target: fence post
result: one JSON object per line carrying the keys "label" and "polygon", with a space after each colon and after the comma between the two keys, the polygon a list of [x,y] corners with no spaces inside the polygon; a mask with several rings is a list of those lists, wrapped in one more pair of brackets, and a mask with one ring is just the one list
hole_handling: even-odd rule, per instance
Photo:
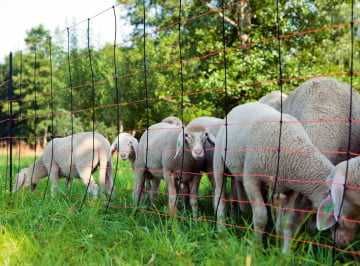
{"label": "fence post", "polygon": [[14,127],[13,120],[13,90],[13,57],[12,52],[10,52],[9,57],[9,63],[8,84],[8,89],[7,94],[9,106],[9,129],[8,133],[9,153],[9,190],[11,194],[12,188],[12,179],[13,171],[12,173],[13,167],[13,125]]}

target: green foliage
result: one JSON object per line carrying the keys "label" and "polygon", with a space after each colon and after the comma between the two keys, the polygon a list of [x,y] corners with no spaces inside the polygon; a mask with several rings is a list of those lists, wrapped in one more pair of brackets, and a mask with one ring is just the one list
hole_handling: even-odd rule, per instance
{"label": "green foliage", "polygon": [[[230,108],[244,102],[253,101],[271,91],[279,88],[278,43],[276,36],[276,7],[274,1],[225,1],[225,34],[228,99],[225,99],[223,38],[222,33],[221,1],[183,1],[181,39],[183,64],[184,118],[186,122],[200,115],[211,115],[223,117]],[[77,130],[92,130],[92,106],[95,105],[95,129],[110,138],[115,137],[118,125],[126,130],[136,130],[140,135],[146,126],[145,92],[143,58],[143,10],[142,1],[132,0],[121,0],[121,8],[128,10],[127,17],[135,28],[128,43],[116,46],[117,83],[115,87],[113,45],[108,44],[101,48],[92,50],[96,96],[92,97],[90,62],[87,49],[80,46],[80,36],[77,28],[71,29],[70,40],[70,56],[71,84],[66,49],[63,43],[67,36],[57,31],[52,43],[53,69],[53,104],[58,125],[69,127],[69,121],[60,121],[69,118],[64,112],[71,112],[71,86],[72,90],[72,111]],[[348,81],[350,41],[350,6],[348,2],[338,1],[290,0],[280,2],[280,19],[282,65],[285,91],[289,92],[306,79],[320,75],[332,76]],[[181,114],[181,93],[178,21],[179,1],[146,1],[146,57],[150,123],[159,122],[164,116]],[[51,129],[50,67],[49,56],[49,33],[43,25],[29,30],[25,39],[28,49],[23,52],[23,71],[20,79],[20,53],[15,54],[15,92],[19,100],[13,108],[24,117],[17,124],[17,135],[49,138]],[[358,58],[360,49],[358,30],[355,24],[354,58]],[[7,60],[0,68],[0,81],[6,78]],[[0,106],[0,120],[6,117],[8,108],[6,104]],[[55,133],[69,133],[69,128],[57,128]],[[354,82],[356,88],[360,80],[356,75]],[[38,64],[34,65],[35,46]],[[355,60],[355,74],[360,62]],[[35,88],[37,92],[37,103],[35,104]],[[3,89],[0,97],[6,97]],[[36,106],[37,121],[34,120]],[[120,117],[118,122],[117,114],[119,110]],[[359,8],[355,6],[356,15]]]}

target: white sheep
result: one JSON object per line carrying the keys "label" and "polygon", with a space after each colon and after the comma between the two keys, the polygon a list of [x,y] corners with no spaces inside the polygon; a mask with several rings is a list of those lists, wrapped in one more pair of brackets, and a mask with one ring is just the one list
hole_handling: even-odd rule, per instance
{"label": "white sheep", "polygon": [[[218,118],[214,117],[204,116],[196,118],[189,123],[188,126],[194,126],[198,125],[204,127],[216,137],[219,131],[221,126],[225,123],[223,119]],[[232,201],[238,205],[242,211],[246,211],[248,205],[246,204],[247,198],[241,182],[239,182],[234,178],[232,178],[232,183],[231,187],[232,189]],[[205,164],[201,171],[208,172],[210,182],[214,188],[213,171],[213,159],[215,143],[208,141],[205,144],[206,155]]]}
{"label": "white sheep", "polygon": [[116,152],[118,152],[122,160],[129,160],[133,168],[134,168],[134,162],[136,158],[136,156],[138,145],[138,141],[135,137],[128,133],[120,133],[114,140],[111,146],[111,152],[112,154]]}
{"label": "white sheep", "polygon": [[[84,132],[61,138],[55,138],[47,144],[41,156],[36,160],[34,164],[21,170],[17,176],[14,191],[18,191],[20,188],[30,186],[34,189],[41,178],[48,176],[50,177],[52,196],[58,191],[58,181],[60,176],[80,177],[84,184],[89,186],[89,193],[95,197],[98,195],[98,186],[91,175],[98,166],[100,170],[100,175],[99,179],[100,185],[106,193],[110,194],[113,184],[111,156],[110,149],[110,145],[107,139],[99,133],[94,133],[94,144],[93,141],[93,132]],[[70,165],[71,159],[73,163]],[[73,150],[72,155],[70,150]]]}
{"label": "white sheep", "polygon": [[[349,128],[348,120],[350,108],[350,86],[333,78],[322,77],[313,78],[303,83],[290,94],[283,103],[283,112],[292,115],[300,121],[312,142],[333,164],[337,164],[347,159],[346,154],[348,143]],[[351,135],[351,153],[360,154],[360,124],[353,121]],[[360,118],[360,95],[355,89],[353,91],[352,119],[357,120]],[[297,209],[304,208],[310,208],[305,199],[297,199],[292,207]],[[297,217],[294,225],[299,223],[300,217]],[[281,212],[276,215],[282,216]]]}
{"label": "white sheep", "polygon": [[[193,119],[187,126],[188,128],[197,127],[203,127],[206,131],[211,133],[213,135],[212,136],[216,137],[218,132],[220,128],[224,123],[224,120],[219,118],[207,116],[204,116]],[[211,142],[211,138],[207,138],[209,139],[204,144],[206,156],[205,157],[205,164],[203,168],[203,171],[208,173],[210,181],[213,185],[212,171],[213,173],[213,151],[215,146],[215,142]],[[177,140],[180,141],[182,140]]]}
{"label": "white sheep", "polygon": [[[254,229],[260,240],[266,225],[268,217],[262,191],[268,187],[272,187],[277,168],[277,150],[279,138],[279,127],[280,113],[270,106],[258,103],[252,103],[234,107],[227,116],[228,122],[228,150],[225,165],[232,174],[242,181],[252,208]],[[293,206],[298,192],[311,201],[313,207],[321,209],[321,202],[327,197],[329,189],[325,181],[334,169],[332,164],[311,142],[300,122],[291,116],[284,113],[281,143],[281,149],[278,180],[275,193],[284,193],[288,199],[284,207]],[[216,209],[219,201],[217,216],[219,224],[223,223],[224,208],[224,193],[220,193],[224,180],[223,176],[224,168],[225,126],[220,129],[216,139],[214,159],[214,167],[215,191],[214,204]],[[291,221],[283,225],[284,251],[288,250],[292,233]],[[220,194],[222,198],[219,202]],[[291,215],[286,212],[286,216]]]}
{"label": "white sheep", "polygon": [[[148,131],[145,131],[139,142],[138,156],[135,161],[136,182],[134,190],[134,199],[136,202],[140,198],[142,186],[145,180],[150,177],[158,182],[151,186],[150,196],[152,199],[158,188],[158,184],[163,176],[168,186],[169,206],[169,211],[171,215],[175,215],[177,210],[176,205],[177,181],[180,175],[182,176],[182,182],[190,187],[190,202],[194,216],[197,216],[198,208],[197,199],[198,195],[198,191],[201,175],[201,170],[205,161],[205,157],[204,144],[208,141],[213,142],[216,138],[202,126],[187,126],[184,130],[184,142],[182,127],[167,123],[162,122],[151,126]],[[148,152],[146,158],[146,149]],[[184,159],[182,156],[184,151]]]}
{"label": "white sheep", "polygon": [[[346,187],[346,192],[345,194],[346,161],[339,163],[328,178],[326,183],[329,184],[329,191],[327,197],[322,202],[318,210],[316,222],[318,230],[325,230],[330,228],[334,231],[336,222],[338,222],[335,238],[336,244],[339,246],[344,246],[349,245],[352,240],[357,236],[357,232],[359,228],[360,212],[360,194],[359,196],[360,182],[359,174],[360,168],[360,157],[356,157],[348,160],[348,177]],[[334,237],[333,231],[331,236]]]}
{"label": "white sheep", "polygon": [[282,98],[283,104],[284,102],[288,96],[284,93],[279,92],[281,91],[276,90],[269,93],[260,98],[258,101],[260,103],[266,104],[274,108],[279,111],[280,111],[281,101],[281,96]]}
{"label": "white sheep", "polygon": [[[335,164],[347,159],[346,154],[348,143],[349,126],[348,121],[350,106],[350,86],[331,78],[322,77],[320,78],[314,78],[307,81],[302,84],[290,94],[284,103],[282,112],[292,115],[300,121],[311,140],[313,144],[317,147]],[[360,124],[353,122],[352,126],[351,147],[351,152],[360,154]],[[360,119],[360,95],[354,88],[353,92],[352,119]]]}

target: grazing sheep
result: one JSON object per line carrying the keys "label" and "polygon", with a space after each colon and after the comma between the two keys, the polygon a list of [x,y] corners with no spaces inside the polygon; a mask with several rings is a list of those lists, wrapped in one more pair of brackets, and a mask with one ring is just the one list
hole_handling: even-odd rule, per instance
{"label": "grazing sheep", "polygon": [[[308,80],[302,84],[291,93],[283,103],[283,112],[292,115],[300,121],[312,142],[333,164],[337,164],[347,159],[346,150],[347,150],[349,129],[348,124],[348,120],[350,108],[350,86],[335,79],[326,77],[321,77]],[[351,153],[360,154],[360,124],[352,123],[351,148]],[[353,90],[352,118],[356,120],[360,118],[360,96],[356,90]],[[293,203],[297,204],[292,208],[309,208],[305,200],[299,199]]]}
{"label": "grazing sheep", "polygon": [[[331,78],[321,77],[323,78],[314,78],[307,81],[302,84],[289,95],[283,105],[283,112],[292,115],[302,123],[304,128],[313,144],[335,164],[337,164],[347,159],[346,154],[348,143],[348,136],[349,132],[348,121],[350,106],[350,86]],[[360,123],[352,123],[351,152],[358,154],[360,153]],[[353,100],[352,111],[353,119],[360,119],[360,95],[354,88],[353,93]]]}
{"label": "grazing sheep", "polygon": [[[205,157],[204,145],[206,141],[214,142],[215,137],[202,126],[187,126],[184,130],[184,144],[183,141],[183,132],[181,127],[171,124],[162,122],[151,126],[148,131],[144,132],[139,142],[138,156],[135,161],[136,182],[134,190],[134,201],[140,199],[142,186],[147,177],[151,176],[157,183],[151,186],[150,196],[152,199],[157,191],[160,180],[163,176],[167,184],[169,199],[169,211],[171,215],[176,215],[176,205],[177,181],[181,173],[183,185],[190,186],[190,202],[194,216],[197,216],[198,208],[197,202],[198,188],[201,176],[201,167],[204,165]],[[148,151],[147,162],[146,161],[146,149]],[[149,140],[147,149],[147,138]],[[184,149],[184,159],[182,152]]]}
{"label": "grazing sheep", "polygon": [[[360,157],[356,157],[348,160],[348,178],[346,186],[346,194],[345,191],[345,185],[346,167],[347,161],[342,162],[336,166],[332,173],[328,178],[327,182],[329,185],[329,190],[327,197],[322,202],[318,210],[316,222],[318,230],[325,230],[331,228],[332,232],[335,228],[334,225],[338,222],[335,238],[337,246],[346,246],[356,237],[359,226],[357,222],[360,218],[360,194],[359,196],[360,182],[359,174],[360,166]],[[334,233],[330,234],[334,237]]]}
{"label": "grazing sheep", "polygon": [[[61,138],[55,138],[47,144],[41,156],[36,160],[34,164],[21,170],[17,176],[14,191],[18,191],[20,188],[30,186],[34,189],[42,177],[50,176],[52,196],[58,189],[58,181],[60,176],[80,177],[84,184],[89,186],[89,193],[95,197],[98,195],[98,186],[91,175],[99,165],[100,171],[99,181],[101,186],[109,195],[113,185],[110,146],[108,140],[98,133],[94,133],[94,146],[93,143],[93,132],[84,132]],[[73,155],[71,152],[71,142],[73,142]],[[72,163],[70,168],[71,157]]]}
{"label": "grazing sheep", "polygon": [[[280,113],[273,108],[259,103],[251,103],[235,107],[227,116],[229,125],[228,130],[228,139],[229,147],[225,165],[232,174],[242,181],[252,208],[254,229],[259,239],[262,237],[268,218],[262,191],[268,187],[272,187],[277,168],[277,149],[278,145]],[[314,207],[320,209],[322,200],[328,195],[329,188],[325,182],[335,167],[311,142],[304,129],[298,121],[290,115],[284,114],[281,142],[282,149],[280,159],[278,180],[275,192],[284,194],[288,199],[284,207],[293,206],[298,193],[309,199]],[[215,210],[219,201],[217,215],[219,222],[223,221],[225,202],[221,188],[223,184],[225,135],[224,125],[220,130],[216,139],[214,161],[215,196],[214,198]],[[284,251],[288,249],[292,232],[291,221],[287,224],[283,225]],[[291,215],[285,212],[285,216]]]}
{"label": "grazing sheep", "polygon": [[170,116],[165,118],[160,122],[163,122],[171,124],[178,126],[180,126],[180,128],[183,124],[181,120],[177,117],[173,116]]}
{"label": "grazing sheep", "polygon": [[134,163],[136,156],[138,145],[138,140],[130,134],[128,133],[120,133],[114,140],[111,146],[111,153],[118,152],[122,160],[129,160],[134,170]]}
{"label": "grazing sheep", "polygon": [[282,98],[283,104],[284,102],[288,96],[284,93],[279,92],[281,91],[275,90],[277,91],[273,91],[260,98],[258,101],[260,103],[266,104],[274,108],[279,111],[280,111],[281,103],[281,96]]}

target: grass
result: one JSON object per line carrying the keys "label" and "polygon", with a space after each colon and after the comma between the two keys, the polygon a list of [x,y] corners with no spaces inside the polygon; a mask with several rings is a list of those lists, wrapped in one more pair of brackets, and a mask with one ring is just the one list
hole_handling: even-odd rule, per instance
{"label": "grass", "polygon": [[[113,201],[113,207],[106,213],[104,208],[105,199],[88,199],[80,212],[79,207],[85,187],[78,181],[73,182],[71,191],[67,190],[62,181],[61,193],[53,199],[48,195],[42,200],[47,181],[42,181],[34,193],[26,190],[13,194],[4,191],[4,178],[6,171],[6,158],[0,157],[0,261],[1,265],[280,265],[331,265],[331,249],[320,248],[307,244],[296,244],[289,255],[281,254],[280,244],[273,239],[267,238],[267,248],[261,248],[254,243],[250,224],[247,231],[231,228],[222,234],[216,233],[214,223],[193,220],[188,212],[180,210],[178,215],[187,219],[166,218],[166,196],[161,196],[156,210],[142,208],[135,212],[131,198],[132,172],[127,164],[120,164],[116,186],[116,195]],[[202,199],[200,203],[201,215],[213,219],[210,199]],[[335,265],[356,265],[352,258],[338,253]],[[326,236],[301,234],[297,237],[319,241],[327,241]],[[209,188],[205,178],[201,188],[201,194],[209,194]],[[21,168],[33,160],[30,158],[21,159]],[[236,223],[247,224],[240,217]]]}

